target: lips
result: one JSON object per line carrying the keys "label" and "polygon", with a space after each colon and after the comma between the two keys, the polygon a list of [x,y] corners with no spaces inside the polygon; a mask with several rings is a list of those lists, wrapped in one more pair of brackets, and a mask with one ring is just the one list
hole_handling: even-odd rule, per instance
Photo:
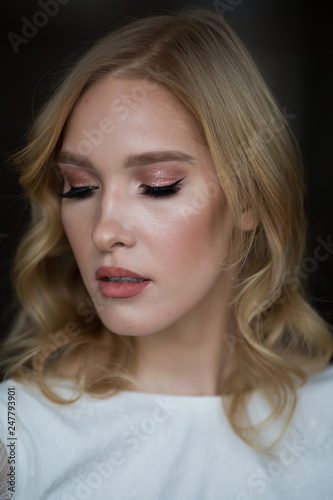
{"label": "lips", "polygon": [[96,270],[96,278],[98,281],[99,290],[105,297],[114,298],[127,298],[135,296],[142,292],[151,281],[151,280],[139,274],[124,268],[102,266]]}
{"label": "lips", "polygon": [[102,266],[97,270],[96,275],[96,279],[99,280],[106,280],[106,278],[120,278],[125,277],[134,278],[142,280],[148,280],[148,278],[147,278],[127,269],[118,267],[112,267]]}

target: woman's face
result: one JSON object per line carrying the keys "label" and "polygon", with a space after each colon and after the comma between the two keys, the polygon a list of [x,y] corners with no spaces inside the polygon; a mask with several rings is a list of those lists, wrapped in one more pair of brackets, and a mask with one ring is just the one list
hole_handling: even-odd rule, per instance
{"label": "woman's face", "polygon": [[87,90],[77,104],[66,127],[62,147],[58,160],[64,179],[62,207],[62,221],[85,285],[102,321],[107,328],[117,334],[140,336],[158,332],[173,327],[199,310],[204,314],[207,300],[231,285],[226,271],[221,270],[231,234],[230,216],[224,195],[217,178],[209,151],[199,140],[193,120],[176,97],[162,86],[139,80],[121,79],[109,76]]}

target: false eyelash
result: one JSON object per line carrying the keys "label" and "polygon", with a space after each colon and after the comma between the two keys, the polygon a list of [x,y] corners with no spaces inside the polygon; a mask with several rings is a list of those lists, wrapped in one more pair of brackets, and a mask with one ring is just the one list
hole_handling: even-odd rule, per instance
{"label": "false eyelash", "polygon": [[[167,186],[162,186],[158,187],[154,186],[143,185],[139,186],[144,189],[140,194],[151,196],[156,198],[169,196],[175,194],[180,191],[181,187],[177,185],[186,178],[184,177],[180,179],[172,184]],[[91,186],[75,187],[70,184],[70,190],[65,193],[57,193],[59,197],[72,199],[74,198],[78,198],[82,199],[91,196],[94,190],[99,188],[95,186]]]}
{"label": "false eyelash", "polygon": [[162,197],[169,196],[175,194],[180,191],[181,187],[177,185],[186,177],[183,177],[183,178],[177,181],[170,185],[166,186],[161,186],[157,187],[155,186],[141,185],[140,187],[144,189],[140,194],[155,197]]}
{"label": "false eyelash", "polygon": [[66,198],[85,198],[91,195],[94,190],[98,189],[97,187],[93,186],[91,186],[75,187],[71,185],[71,189],[65,193],[57,193],[59,197]]}

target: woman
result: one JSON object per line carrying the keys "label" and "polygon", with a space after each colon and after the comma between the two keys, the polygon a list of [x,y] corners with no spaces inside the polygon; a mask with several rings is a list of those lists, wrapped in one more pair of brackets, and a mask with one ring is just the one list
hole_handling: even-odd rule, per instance
{"label": "woman", "polygon": [[[39,116],[31,132],[27,147],[15,158],[21,169],[21,182],[32,202],[31,224],[18,250],[15,267],[17,290],[22,306],[17,322],[2,348],[2,368],[6,376],[1,388],[1,433],[3,445],[2,494],[9,498],[57,499],[98,498],[168,499],[265,498],[331,498],[333,487],[329,466],[333,454],[331,409],[332,369],[326,367],[332,352],[332,338],[327,327],[304,298],[297,275],[302,256],[305,224],[299,160],[286,122],[242,45],[224,21],[210,12],[190,12],[137,20],[103,38],[77,63]],[[7,401],[11,414],[7,424]]]}

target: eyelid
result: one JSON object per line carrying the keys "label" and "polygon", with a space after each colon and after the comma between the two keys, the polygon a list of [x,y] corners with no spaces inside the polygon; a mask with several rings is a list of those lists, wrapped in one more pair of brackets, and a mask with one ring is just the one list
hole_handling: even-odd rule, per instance
{"label": "eyelid", "polygon": [[[139,186],[145,190],[139,194],[155,197],[165,197],[173,195],[180,191],[181,187],[179,184],[188,176],[185,176],[181,178],[170,184],[158,186],[153,186],[145,184],[142,184]],[[92,195],[93,191],[97,190],[100,188],[94,185],[74,186],[74,182],[64,179],[70,184],[70,188],[67,192],[63,193],[57,193],[59,197],[71,199],[76,198],[85,198]]]}
{"label": "eyelid", "polygon": [[144,191],[139,194],[144,195],[155,197],[159,197],[168,196],[175,194],[181,190],[180,182],[184,180],[187,176],[184,176],[184,177],[178,180],[171,184],[159,186],[152,186],[144,184],[141,185],[140,188],[144,188]]}
{"label": "eyelid", "polygon": [[181,178],[170,184],[154,185],[144,184],[146,183],[140,185],[142,186],[145,186],[159,188],[167,187],[171,187],[176,185],[185,179],[188,176],[185,176]]}

